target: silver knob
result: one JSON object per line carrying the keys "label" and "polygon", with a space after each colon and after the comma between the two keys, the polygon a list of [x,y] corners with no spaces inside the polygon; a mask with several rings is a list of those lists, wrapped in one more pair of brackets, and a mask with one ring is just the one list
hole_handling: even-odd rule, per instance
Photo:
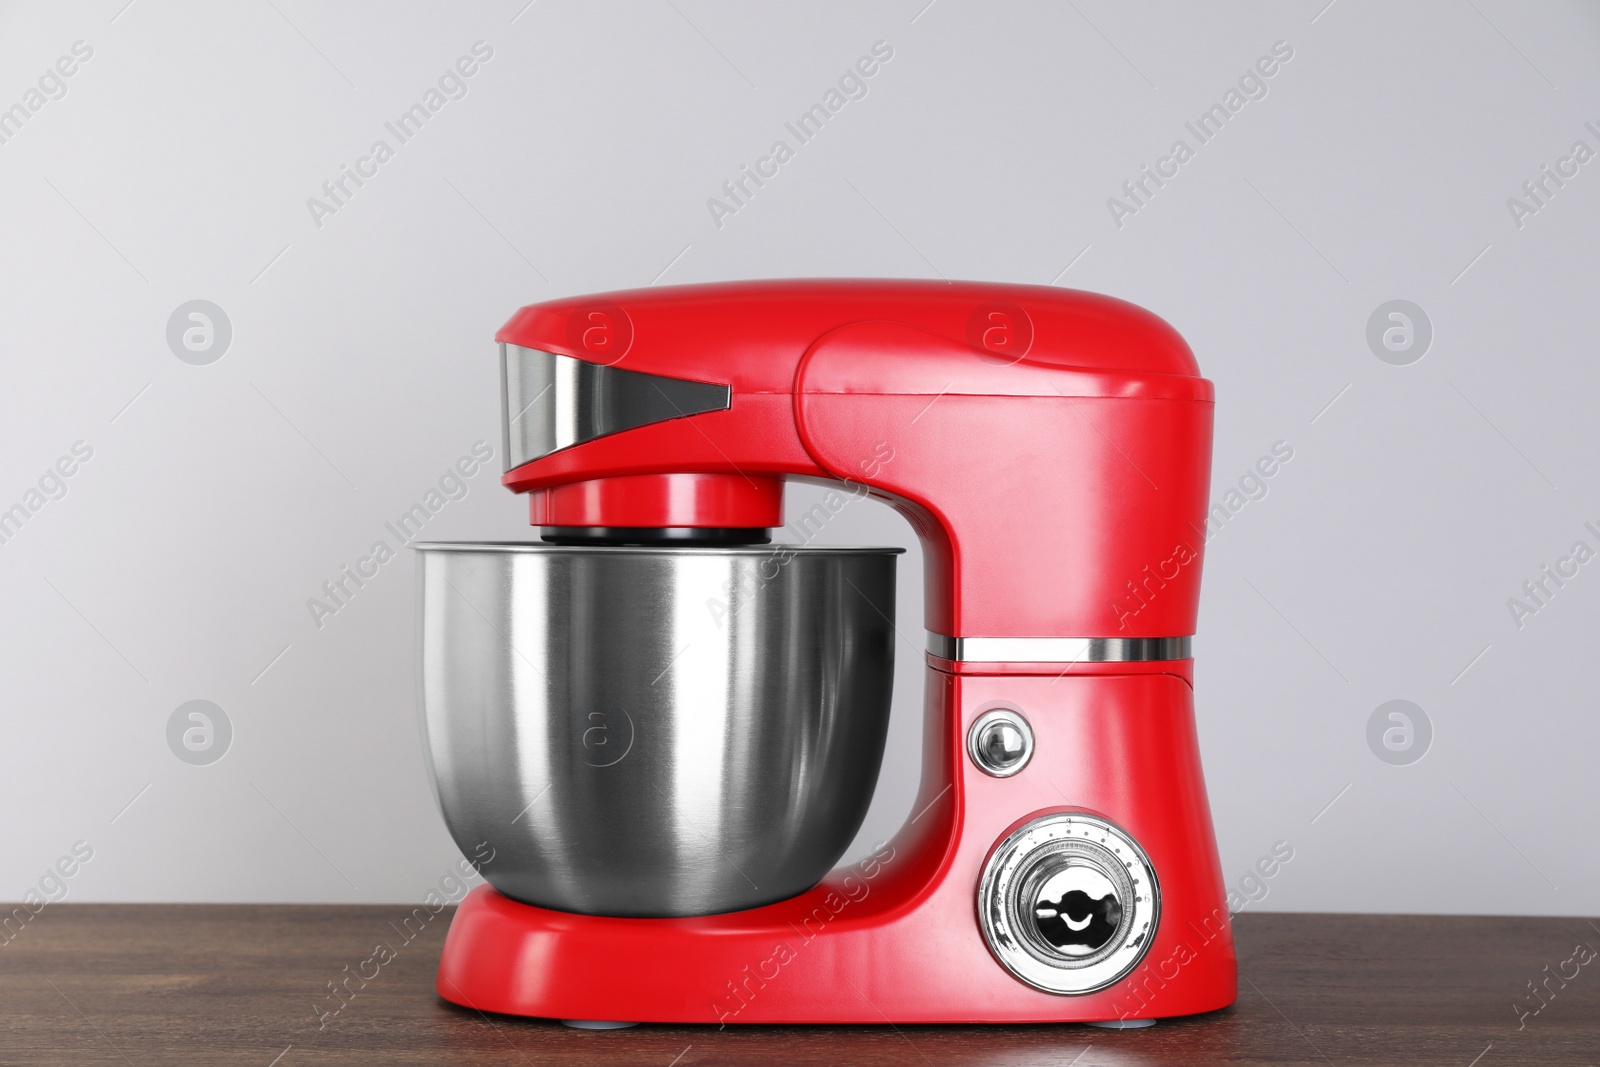
{"label": "silver knob", "polygon": [[1034,746],[1033,734],[1026,720],[1017,712],[1006,709],[994,709],[983,714],[974,722],[968,733],[968,753],[974,764],[985,773],[995,777],[1008,777],[1022,770],[1030,760]]}
{"label": "silver knob", "polygon": [[1099,817],[1080,812],[1059,812],[1035,818],[1002,840],[986,863],[979,886],[978,909],[982,933],[996,959],[1020,981],[1046,992],[1067,995],[1092,993],[1122,980],[1138,965],[1151,943],[1160,918],[1160,892],[1150,859],[1126,832]]}

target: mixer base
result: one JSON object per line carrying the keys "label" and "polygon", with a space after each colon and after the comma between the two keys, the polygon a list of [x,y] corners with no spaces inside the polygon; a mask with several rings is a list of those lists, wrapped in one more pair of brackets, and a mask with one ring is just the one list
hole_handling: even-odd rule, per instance
{"label": "mixer base", "polygon": [[586,1016],[617,1014],[656,1024],[872,1024],[1097,1022],[1115,1026],[1150,1025],[1154,1017],[1119,1019],[1122,1013],[1145,1011],[1171,1017],[1224,1008],[1236,998],[1232,945],[1221,935],[1169,980],[1136,972],[1128,984],[1143,984],[1080,996],[1059,996],[1032,989],[1002,970],[980,944],[969,958],[956,960],[881,915],[861,914],[848,926],[851,903],[808,942],[806,924],[815,929],[817,912],[844,900],[842,879],[767,909],[699,919],[618,919],[553,912],[508,900],[485,886],[473,891],[458,907],[441,961],[437,990],[446,1000],[481,1011],[554,1019],[585,1029],[613,1028],[632,1024],[578,1022]]}
{"label": "mixer base", "polygon": [[[1141,1021],[1217,1010],[1237,998],[1235,955],[1201,774],[1188,681],[1170,673],[1079,676],[957,676],[930,669],[930,705],[960,709],[947,726],[931,726],[923,791],[901,833],[863,860],[837,869],[807,893],[753,910],[687,918],[620,918],[559,912],[513,901],[482,885],[462,900],[446,938],[436,987],[443,998],[478,1010],[555,1019],[617,1018],[664,1023],[960,1023]],[[975,904],[980,875],[995,845],[1028,819],[1070,810],[1112,820],[1141,844],[1160,876],[1161,917],[1140,960],[1110,986],[1079,994],[1047,993],[1015,977],[991,953],[978,926]],[[960,744],[972,722],[1001,700],[1031,713],[1039,755],[1015,777],[995,778],[975,769]]]}

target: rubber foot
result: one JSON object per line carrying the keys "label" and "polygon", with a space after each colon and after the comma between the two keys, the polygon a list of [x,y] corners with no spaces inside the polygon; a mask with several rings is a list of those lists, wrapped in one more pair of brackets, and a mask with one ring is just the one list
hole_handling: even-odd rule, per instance
{"label": "rubber foot", "polygon": [[1134,1029],[1147,1028],[1156,1025],[1157,1020],[1152,1018],[1140,1018],[1136,1019],[1093,1021],[1089,1022],[1086,1025],[1107,1029]]}
{"label": "rubber foot", "polygon": [[594,1020],[563,1019],[559,1021],[566,1027],[583,1030],[611,1030],[627,1028],[639,1025],[637,1022]]}

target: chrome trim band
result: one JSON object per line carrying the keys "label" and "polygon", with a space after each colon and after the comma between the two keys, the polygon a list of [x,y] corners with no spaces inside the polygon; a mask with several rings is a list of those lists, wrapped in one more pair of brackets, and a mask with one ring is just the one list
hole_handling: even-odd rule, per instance
{"label": "chrome trim band", "polygon": [[1152,638],[1059,638],[953,637],[929,631],[927,635],[927,651],[930,655],[955,662],[1031,663],[1132,662],[1182,660],[1192,658],[1192,636]]}
{"label": "chrome trim band", "polygon": [[730,408],[730,386],[662,376],[593,363],[563,355],[501,343],[503,454],[506,472],[575,444],[656,422]]}

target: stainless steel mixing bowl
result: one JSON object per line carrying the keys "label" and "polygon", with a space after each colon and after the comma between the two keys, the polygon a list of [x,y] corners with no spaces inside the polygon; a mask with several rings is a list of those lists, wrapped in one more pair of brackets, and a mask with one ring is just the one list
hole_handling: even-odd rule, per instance
{"label": "stainless steel mixing bowl", "polygon": [[861,824],[876,784],[888,722],[892,679],[896,549],[785,547],[568,547],[528,544],[436,543],[419,548],[422,703],[431,775],[448,828],[464,853],[494,856],[481,873],[495,888],[513,899],[563,911],[622,916],[688,916],[746,909],[793,896],[816,884],[844,852]]}

